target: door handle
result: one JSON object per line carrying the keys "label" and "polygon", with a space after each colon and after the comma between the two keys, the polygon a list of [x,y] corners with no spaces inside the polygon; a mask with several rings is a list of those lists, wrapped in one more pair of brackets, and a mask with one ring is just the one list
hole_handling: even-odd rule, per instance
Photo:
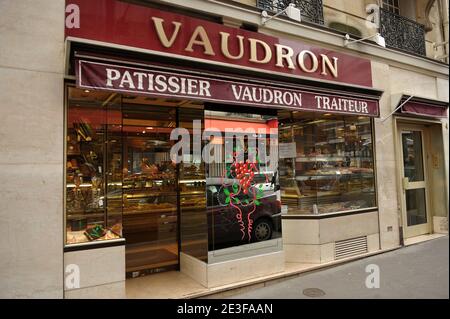
{"label": "door handle", "polygon": [[408,177],[404,177],[402,180],[403,190],[406,190],[408,188],[409,184],[409,179]]}

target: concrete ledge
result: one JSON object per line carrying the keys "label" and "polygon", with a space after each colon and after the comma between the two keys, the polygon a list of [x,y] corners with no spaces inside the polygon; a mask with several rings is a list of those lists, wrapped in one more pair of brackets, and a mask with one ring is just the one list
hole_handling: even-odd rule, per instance
{"label": "concrete ledge", "polygon": [[121,299],[126,298],[125,280],[119,282],[113,283],[96,286],[65,291],[64,296],[65,299]]}
{"label": "concrete ledge", "polygon": [[406,239],[405,238],[404,245],[405,246],[409,246],[421,243],[427,241],[432,240],[446,236],[448,235],[444,234],[425,234],[427,235],[422,235]]}
{"label": "concrete ledge", "polygon": [[237,259],[210,264],[201,261],[191,256],[181,253],[180,257],[180,271],[200,284],[205,288],[218,287],[226,285],[232,285],[248,279],[260,278],[277,273],[282,273],[285,269],[285,260],[283,251],[279,251],[266,254],[241,258]]}
{"label": "concrete ledge", "polygon": [[403,246],[398,246],[389,249],[381,250],[347,258],[321,264],[315,264],[303,265],[296,269],[295,265],[291,267],[285,267],[288,268],[284,272],[251,280],[244,281],[229,285],[227,285],[211,288],[207,291],[184,295],[183,298],[188,299],[204,297],[208,296],[214,298],[222,298],[255,289],[271,285],[286,280],[297,277],[303,274],[312,272],[328,268],[353,261],[399,249]]}
{"label": "concrete ledge", "polygon": [[66,292],[73,290],[80,289],[125,281],[125,245],[120,246],[68,252],[64,253],[64,270],[69,265],[75,265],[79,268],[80,282],[80,287],[75,289],[64,288]]}
{"label": "concrete ledge", "polygon": [[224,285],[240,282],[246,278],[264,278],[265,276],[269,276],[276,273],[282,273],[285,269],[285,262],[284,251],[280,251],[261,255],[249,257],[228,261],[221,262],[212,264],[208,264],[207,268],[208,274],[207,284],[208,288],[215,287],[220,287]]}
{"label": "concrete ledge", "polygon": [[208,277],[207,264],[196,258],[182,252],[180,254],[180,271],[202,285],[202,286],[207,287],[208,283]]}

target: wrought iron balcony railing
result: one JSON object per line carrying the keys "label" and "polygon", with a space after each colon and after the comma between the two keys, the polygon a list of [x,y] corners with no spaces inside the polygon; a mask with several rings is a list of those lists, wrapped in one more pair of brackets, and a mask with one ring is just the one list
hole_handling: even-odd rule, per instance
{"label": "wrought iron balcony railing", "polygon": [[322,25],[324,24],[323,11],[323,7],[322,0],[257,0],[257,7],[261,9],[269,12],[276,13],[281,11],[285,9],[290,3],[294,3],[297,8],[300,9],[301,13],[302,19],[306,21],[311,22]]}
{"label": "wrought iron balcony railing", "polygon": [[393,48],[424,56],[426,55],[425,42],[425,26],[414,21],[399,15],[393,13],[380,7],[380,34],[385,38],[386,46]]}

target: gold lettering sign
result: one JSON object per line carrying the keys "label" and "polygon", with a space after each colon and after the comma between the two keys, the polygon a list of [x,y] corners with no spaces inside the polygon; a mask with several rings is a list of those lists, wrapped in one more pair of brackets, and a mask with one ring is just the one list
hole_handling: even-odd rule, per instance
{"label": "gold lettering sign", "polygon": [[186,45],[185,51],[192,52],[193,50],[193,46],[195,45],[199,45],[204,47],[204,54],[214,56],[215,54],[208,36],[205,30],[202,26],[197,26],[192,34],[192,35],[187,46]]}
{"label": "gold lettering sign", "polygon": [[[261,64],[265,64],[269,62],[272,58],[272,52],[270,46],[265,42],[257,39],[251,38],[249,38],[250,46],[250,60],[248,61]],[[260,60],[258,60],[258,54],[257,56],[258,47],[258,43],[264,50],[264,58]]]}
{"label": "gold lettering sign", "polygon": [[[307,73],[313,73],[317,71],[319,63],[318,64],[318,60],[315,54],[312,52],[308,50],[303,50],[298,54],[297,61],[299,65],[302,70],[303,71]],[[310,58],[312,62],[312,65],[310,69],[307,68],[305,64],[305,55],[308,55]]]}
{"label": "gold lettering sign", "polygon": [[164,47],[169,48],[172,46],[175,40],[176,39],[181,27],[181,23],[179,22],[172,22],[172,23],[175,27],[170,39],[167,36],[163,26],[164,20],[160,18],[154,17],[152,17],[158,37]]}
{"label": "gold lettering sign", "polygon": [[294,52],[292,48],[288,46],[277,44],[275,44],[276,48],[276,55],[277,61],[276,66],[279,67],[284,67],[283,61],[284,59],[287,63],[289,69],[295,69],[294,62],[293,64],[292,58],[294,54]]}
{"label": "gold lettering sign", "polygon": [[[299,68],[302,72],[309,73],[320,72],[320,75],[338,77],[338,58],[322,54],[318,57],[315,53],[309,50],[303,50],[296,52],[290,46],[277,43],[270,45],[266,42],[262,40],[254,38],[247,38],[243,35],[236,35],[233,37],[227,32],[219,31],[220,41],[220,51],[225,58],[232,60],[238,60],[244,58],[251,62],[259,64],[269,64],[272,60],[273,54],[275,54],[275,66],[281,68],[287,68],[293,70]],[[151,17],[159,40],[162,45],[167,48],[171,48],[178,39],[185,39],[185,35],[179,35],[183,32],[186,32],[181,22],[172,21],[170,25],[166,27],[164,19],[156,17]],[[211,42],[208,34],[203,26],[198,24],[189,36],[188,42],[184,50],[188,52],[194,52],[194,46],[201,46],[205,55],[215,56],[215,52]],[[232,45],[237,42],[237,49]],[[212,35],[214,40],[217,39],[216,35]],[[230,47],[234,52],[230,53]]]}
{"label": "gold lettering sign", "polygon": [[333,76],[334,77],[338,77],[338,70],[337,63],[338,59],[337,57],[333,57],[333,65],[331,62],[328,56],[321,54],[322,62],[322,70],[321,74],[323,75],[327,75],[326,70],[328,68]]}
{"label": "gold lettering sign", "polygon": [[221,50],[225,57],[229,58],[230,59],[240,59],[243,57],[244,53],[244,37],[239,35],[237,36],[239,45],[239,52],[237,55],[233,55],[229,52],[229,48],[228,43],[230,34],[225,32],[220,32],[221,38]]}

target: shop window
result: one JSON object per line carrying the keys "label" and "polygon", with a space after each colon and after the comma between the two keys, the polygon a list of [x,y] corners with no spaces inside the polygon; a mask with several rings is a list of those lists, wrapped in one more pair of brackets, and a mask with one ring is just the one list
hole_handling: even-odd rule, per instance
{"label": "shop window", "polygon": [[321,214],[348,211],[369,208],[376,206],[375,192],[374,163],[372,143],[372,127],[370,117],[341,116],[329,114],[317,115],[298,112],[281,111],[279,115],[279,168],[282,206],[286,209],[288,214]]}
{"label": "shop window", "polygon": [[[211,145],[215,146],[214,150],[210,155],[210,160],[206,165],[206,191],[209,238],[208,242],[209,258],[208,263],[236,258],[235,253],[242,257],[281,249],[281,206],[278,181],[278,124],[276,116],[214,111],[205,111],[205,131],[215,135],[209,139]],[[253,245],[259,245],[256,253]]]}
{"label": "shop window", "polygon": [[122,172],[121,103],[120,98],[116,93],[94,92],[69,87],[68,94],[66,148],[66,244],[74,244],[121,238],[122,234]]}

